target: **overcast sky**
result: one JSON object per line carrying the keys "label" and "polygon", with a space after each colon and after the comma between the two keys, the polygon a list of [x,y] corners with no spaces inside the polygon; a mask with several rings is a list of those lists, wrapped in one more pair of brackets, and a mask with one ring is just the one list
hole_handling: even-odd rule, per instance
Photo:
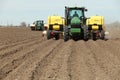
{"label": "overcast sky", "polygon": [[42,19],[46,21],[44,22],[47,22],[47,17],[51,15],[59,15],[64,17],[64,7],[67,6],[83,6],[87,8],[88,10],[88,12],[86,12],[86,17],[92,16],[95,15],[100,15],[105,17],[105,23],[109,23],[113,22],[118,21],[120,22],[120,0],[0,0],[0,24],[5,25],[10,24],[17,25],[21,24],[19,23],[25,21],[27,24],[31,23],[36,20]]}

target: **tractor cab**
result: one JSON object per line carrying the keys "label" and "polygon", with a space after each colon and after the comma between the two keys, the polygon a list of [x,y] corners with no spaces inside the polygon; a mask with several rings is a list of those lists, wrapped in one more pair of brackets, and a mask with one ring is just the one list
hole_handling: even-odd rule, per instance
{"label": "tractor cab", "polygon": [[39,26],[43,26],[44,22],[43,24],[43,20],[38,20],[37,22],[36,20],[36,25]]}
{"label": "tractor cab", "polygon": [[65,13],[66,25],[74,24],[78,24],[83,23],[85,18],[84,14],[85,13],[83,12],[88,10],[83,7],[65,7]]}

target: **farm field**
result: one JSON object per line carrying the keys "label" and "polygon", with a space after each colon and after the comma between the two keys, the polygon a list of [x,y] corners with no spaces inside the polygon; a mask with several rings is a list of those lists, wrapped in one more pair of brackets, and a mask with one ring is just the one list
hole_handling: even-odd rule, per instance
{"label": "farm field", "polygon": [[[106,41],[102,40],[95,40],[97,41],[90,40],[86,41],[86,42],[82,40],[77,41],[71,40],[64,42],[63,39],[57,40],[49,39],[51,40],[46,40],[46,39],[42,37],[42,32],[40,31],[32,31],[28,28],[0,28],[0,80],[120,80],[120,32],[117,28],[117,30],[119,34],[117,34],[116,30],[114,32],[110,33],[110,39]],[[114,33],[118,35],[114,37],[113,33]],[[107,30],[110,31],[111,29]]]}

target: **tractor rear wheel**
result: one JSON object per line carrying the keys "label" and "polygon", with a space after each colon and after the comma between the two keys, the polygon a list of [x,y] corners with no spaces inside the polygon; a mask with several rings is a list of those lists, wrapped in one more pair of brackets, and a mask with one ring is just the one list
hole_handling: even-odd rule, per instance
{"label": "tractor rear wheel", "polygon": [[47,39],[51,39],[51,33],[50,35],[51,31],[52,30],[48,30],[47,33]]}
{"label": "tractor rear wheel", "polygon": [[103,39],[101,40],[105,39],[105,34],[103,30],[100,32],[100,39]]}
{"label": "tractor rear wheel", "polygon": [[88,39],[88,30],[87,26],[83,26],[84,30],[83,28],[84,33],[83,37],[86,42]]}
{"label": "tractor rear wheel", "polygon": [[55,38],[57,41],[59,38],[59,33],[56,33]]}
{"label": "tractor rear wheel", "polygon": [[69,37],[69,31],[67,25],[64,29],[64,40],[65,42],[68,41]]}
{"label": "tractor rear wheel", "polygon": [[42,25],[41,30],[44,31],[44,26],[43,27]]}
{"label": "tractor rear wheel", "polygon": [[34,31],[36,29],[33,27],[31,27],[31,30]]}

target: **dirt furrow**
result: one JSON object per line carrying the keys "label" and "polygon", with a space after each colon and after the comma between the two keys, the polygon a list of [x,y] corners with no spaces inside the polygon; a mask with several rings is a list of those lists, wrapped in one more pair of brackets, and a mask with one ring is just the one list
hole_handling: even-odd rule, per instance
{"label": "dirt furrow", "polygon": [[[25,59],[23,64],[19,65],[19,67],[18,67],[5,78],[2,80],[10,80],[8,79],[12,80],[16,79],[21,80],[31,80],[29,79],[30,75],[32,75],[31,71],[32,73],[32,69],[33,71],[36,65],[39,61],[40,60],[45,56],[50,54],[48,52],[52,51],[54,47],[58,46],[59,45],[61,41],[55,42],[51,40],[47,41],[46,41],[40,44],[40,42],[36,47],[32,48],[35,49],[35,52],[32,53],[31,56],[27,56],[27,58]],[[48,49],[47,51],[45,50]]]}
{"label": "dirt furrow", "polygon": [[30,41],[26,43],[19,44],[13,47],[9,47],[8,49],[2,50],[0,51],[1,55],[0,53],[0,59],[1,59],[15,53],[18,52],[23,49],[27,47],[31,46],[35,44],[41,43],[43,40],[42,39],[38,40],[40,39],[36,40]]}
{"label": "dirt furrow", "polygon": [[4,67],[0,69],[0,79],[3,79],[4,78],[15,69],[21,64],[23,63],[26,58],[29,58],[29,55],[30,57],[35,50],[31,50],[25,53],[27,54],[23,56],[15,60],[14,60],[10,63],[4,66],[2,66]]}
{"label": "dirt furrow", "polygon": [[[95,51],[94,53],[96,46],[99,50],[100,47],[97,46],[97,43],[93,44],[95,42],[91,40],[87,42],[81,41],[76,42],[74,46],[75,48],[73,49],[73,53],[71,55],[70,61],[68,62],[70,62],[71,70],[70,69],[71,73],[70,71],[71,75],[71,80],[105,80],[103,79],[108,80],[110,80],[109,74],[108,76],[101,68],[96,61],[96,57],[95,55],[94,57],[95,53],[98,54],[102,53],[100,51],[96,53]],[[97,57],[99,57],[98,55]],[[92,46],[93,45],[95,46]]]}
{"label": "dirt furrow", "polygon": [[[91,42],[87,43],[87,44],[91,51],[92,49],[93,51],[95,60],[97,64],[100,68],[100,71],[101,69],[104,73],[104,76],[103,74],[101,78],[100,74],[95,77],[98,77],[98,79],[113,80],[119,80],[120,78],[118,75],[120,75],[119,71],[120,73],[120,61],[115,55],[114,56],[115,52],[111,52],[112,47],[111,45],[110,47],[111,42],[107,41],[109,42],[105,42],[100,40],[99,42],[99,40],[95,42]],[[106,48],[106,47],[110,49],[109,50],[107,49]],[[108,44],[110,45],[108,47],[107,43]],[[113,51],[115,50],[114,48]],[[114,45],[113,43],[112,45]],[[96,71],[98,71],[97,69]]]}
{"label": "dirt furrow", "polygon": [[[2,65],[2,68],[1,68],[1,77],[3,75],[5,76],[4,74],[6,74],[7,75],[8,72],[12,72],[13,70],[16,69],[19,65],[22,64],[26,59],[29,59],[30,56],[32,57],[34,55],[34,52],[37,48],[38,47],[38,44],[32,45],[31,47],[26,48],[16,53],[15,55],[10,56],[11,58],[9,59],[9,61],[4,60],[7,62],[6,64],[5,63]],[[16,62],[14,65],[13,62]],[[18,63],[16,64],[16,63]],[[3,66],[3,65],[5,65]],[[3,74],[3,73],[5,73]],[[51,42],[51,41],[50,41]],[[39,44],[40,44],[40,43]],[[44,44],[44,43],[43,43]],[[17,66],[16,66],[17,65]],[[7,72],[7,73],[6,73]]]}
{"label": "dirt furrow", "polygon": [[58,49],[62,44],[63,46],[63,43],[55,47],[49,52],[48,53],[50,54],[48,54],[42,58],[40,62],[39,61],[36,67],[32,74],[31,79],[32,80],[39,80],[40,76],[42,76],[42,75],[44,72],[43,71],[46,66],[48,66],[48,65],[55,56],[56,55],[58,54],[56,53],[52,53],[57,50],[58,50]]}
{"label": "dirt furrow", "polygon": [[[6,50],[6,51],[2,56],[1,54],[0,63],[1,64],[0,67],[1,68],[5,65],[9,63],[11,61],[20,56],[25,54],[26,53],[22,51],[25,51],[25,49],[29,51],[31,48],[32,47],[36,46],[38,43],[42,43],[43,40],[35,40],[37,41],[33,41],[25,44],[18,45],[8,50]],[[4,51],[3,50],[3,52],[4,52]],[[21,54],[21,52],[22,52],[22,53]]]}
{"label": "dirt furrow", "polygon": [[113,55],[114,59],[116,56],[120,61],[120,53],[119,55],[120,51],[120,42],[118,41],[111,40],[105,41],[100,41],[99,39],[98,43],[101,47],[105,47],[103,48],[107,50]]}
{"label": "dirt furrow", "polygon": [[[69,80],[68,70],[67,68],[67,64],[68,58],[71,52],[72,41],[68,41],[70,42],[60,44],[60,45],[55,48],[49,55],[44,57],[42,61],[38,63],[38,65],[34,71],[32,76],[31,79],[32,80]],[[65,45],[67,46],[64,46]]]}
{"label": "dirt furrow", "polygon": [[28,43],[33,41],[34,40],[40,39],[38,37],[37,38],[27,39],[19,42],[11,43],[7,45],[1,45],[0,47],[0,51],[13,47],[19,45]]}
{"label": "dirt furrow", "polygon": [[0,41],[1,45],[7,45],[13,43],[20,42],[25,40],[37,38],[42,36],[40,34],[42,33],[39,31],[32,31],[28,28],[3,28],[1,29],[0,27],[0,34],[1,32],[0,37]]}
{"label": "dirt furrow", "polygon": [[80,41],[76,42],[75,41],[72,49],[72,52],[69,58],[68,62],[69,72],[70,80],[80,80],[78,79],[84,80],[88,80],[86,79],[90,78],[88,74],[92,72],[89,71],[89,68],[86,66],[84,58],[84,54],[86,54],[86,50],[85,45],[83,41],[78,42]]}
{"label": "dirt furrow", "polygon": [[[12,72],[14,69],[16,69],[20,64],[22,64],[25,60],[29,59],[30,56],[32,57],[34,55],[33,53],[35,53],[35,52],[38,46],[39,46],[38,44],[35,44],[30,47],[27,48],[25,48],[22,50],[16,53],[15,55],[12,55],[2,61],[1,61],[1,64],[2,66],[1,65],[0,72],[2,72],[0,73],[1,76],[0,76],[0,78],[3,78],[6,77],[10,72]],[[47,43],[46,41],[45,43],[44,42],[42,43],[44,45],[44,44]],[[9,57],[11,57],[9,58]],[[5,61],[7,61],[5,62]],[[2,63],[2,62],[4,62]],[[51,41],[50,41],[51,42]],[[40,44],[40,43],[39,43]],[[6,62],[7,62],[7,63]]]}
{"label": "dirt furrow", "polygon": [[110,40],[106,42],[102,41],[98,41],[98,43],[102,49],[103,47],[104,49],[102,54],[104,54],[104,57],[101,58],[105,58],[103,60],[99,60],[99,62],[97,63],[101,64],[101,66],[104,71],[105,73],[106,71],[106,74],[110,76],[111,80],[119,80],[120,78],[119,74],[120,76],[120,53],[119,55],[120,51],[120,47],[118,46],[120,46],[119,42],[116,42],[112,40]]}

